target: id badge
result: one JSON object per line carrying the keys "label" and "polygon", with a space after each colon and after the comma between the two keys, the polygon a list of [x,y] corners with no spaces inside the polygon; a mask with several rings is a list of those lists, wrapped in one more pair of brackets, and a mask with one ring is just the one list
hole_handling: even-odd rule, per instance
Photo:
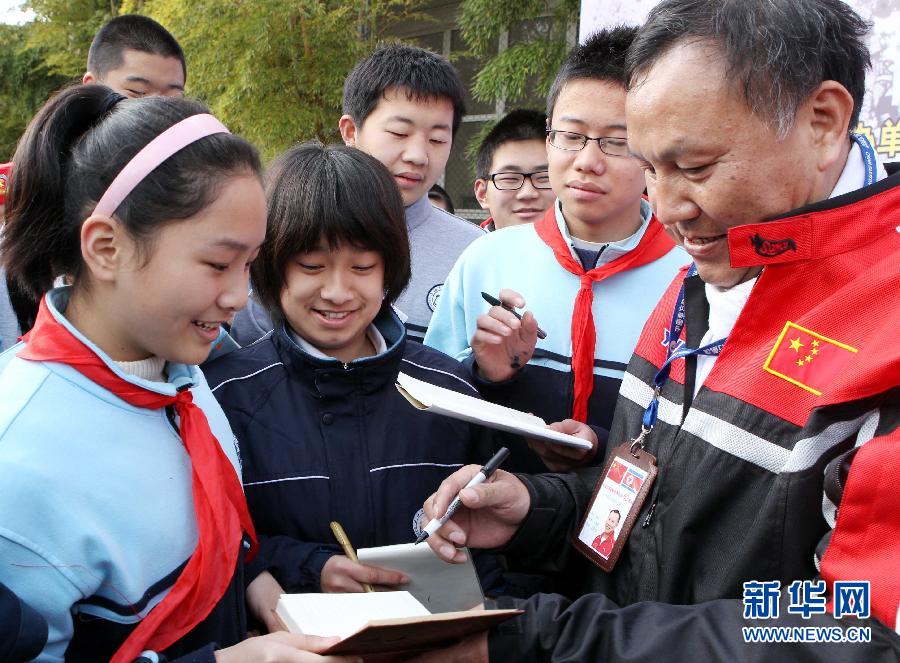
{"label": "id badge", "polygon": [[613,449],[601,474],[584,518],[573,541],[573,545],[593,563],[608,572],[613,569],[636,522],[641,509],[649,494],[658,471],[655,457],[638,445],[629,442]]}

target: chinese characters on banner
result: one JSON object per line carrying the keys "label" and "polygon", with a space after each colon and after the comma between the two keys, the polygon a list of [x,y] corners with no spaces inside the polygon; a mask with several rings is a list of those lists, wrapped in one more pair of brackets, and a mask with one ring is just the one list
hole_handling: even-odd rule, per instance
{"label": "chinese characters on banner", "polygon": [[[900,0],[844,0],[849,5],[872,25],[868,44],[872,58],[872,67],[867,76],[866,91],[859,123],[854,130],[867,136],[875,148],[882,162],[900,161],[900,41],[897,37],[900,32]],[[625,24],[637,25],[643,22],[650,10],[659,0],[582,0],[581,7],[579,38],[583,42],[589,34],[603,27]]]}

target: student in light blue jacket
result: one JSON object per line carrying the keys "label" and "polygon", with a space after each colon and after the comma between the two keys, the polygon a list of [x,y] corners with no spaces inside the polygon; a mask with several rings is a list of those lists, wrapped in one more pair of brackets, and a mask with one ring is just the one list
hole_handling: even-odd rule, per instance
{"label": "student in light blue jacket", "polygon": [[243,556],[253,532],[240,486],[237,452],[229,425],[196,364],[206,358],[224,323],[247,301],[249,265],[265,235],[265,204],[256,149],[230,133],[196,101],[156,98],[131,101],[100,85],[71,87],[47,103],[31,123],[16,152],[17,171],[7,201],[2,253],[8,274],[35,298],[48,290],[57,274],[72,275],[74,285],[48,291],[29,336],[0,356],[0,581],[47,620],[48,640],[38,661],[132,661],[146,651],[148,658],[184,657],[184,661],[311,660],[299,648],[322,645],[296,636],[269,636],[245,642]]}

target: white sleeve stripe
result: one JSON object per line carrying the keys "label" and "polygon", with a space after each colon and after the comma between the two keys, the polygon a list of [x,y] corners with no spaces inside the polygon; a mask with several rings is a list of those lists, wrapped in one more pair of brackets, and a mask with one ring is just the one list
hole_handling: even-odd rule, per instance
{"label": "white sleeve stripe", "polygon": [[318,475],[309,475],[305,476],[290,477],[270,480],[244,483],[243,486],[245,487],[269,484],[283,482],[319,479],[330,480],[330,476]]}
{"label": "white sleeve stripe", "polygon": [[439,373],[453,378],[461,382],[470,388],[474,393],[479,394],[478,390],[471,384],[462,378],[452,373],[438,369],[417,364],[405,358],[402,361],[422,369]]}
{"label": "white sleeve stripe", "polygon": [[233,381],[244,380],[255,376],[267,370],[276,366],[283,365],[283,362],[277,362],[256,371],[250,374],[243,376],[239,376],[227,379],[217,385],[210,390],[214,392],[223,385]]}
{"label": "white sleeve stripe", "polygon": [[463,463],[452,463],[448,464],[444,463],[420,462],[422,463],[418,463],[398,464],[378,467],[370,469],[369,472],[372,473],[384,470],[390,469],[412,467],[420,467],[424,466],[437,467],[462,467]]}

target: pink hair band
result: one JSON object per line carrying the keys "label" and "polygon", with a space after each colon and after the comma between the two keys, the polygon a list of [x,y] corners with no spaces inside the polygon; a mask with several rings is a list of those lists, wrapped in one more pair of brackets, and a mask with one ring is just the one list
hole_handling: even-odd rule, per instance
{"label": "pink hair band", "polygon": [[220,121],[210,114],[199,114],[187,118],[177,123],[152,140],[135,155],[116,176],[104,193],[94,210],[93,214],[111,216],[124,200],[142,180],[156,168],[174,154],[193,142],[210,135],[230,132]]}

